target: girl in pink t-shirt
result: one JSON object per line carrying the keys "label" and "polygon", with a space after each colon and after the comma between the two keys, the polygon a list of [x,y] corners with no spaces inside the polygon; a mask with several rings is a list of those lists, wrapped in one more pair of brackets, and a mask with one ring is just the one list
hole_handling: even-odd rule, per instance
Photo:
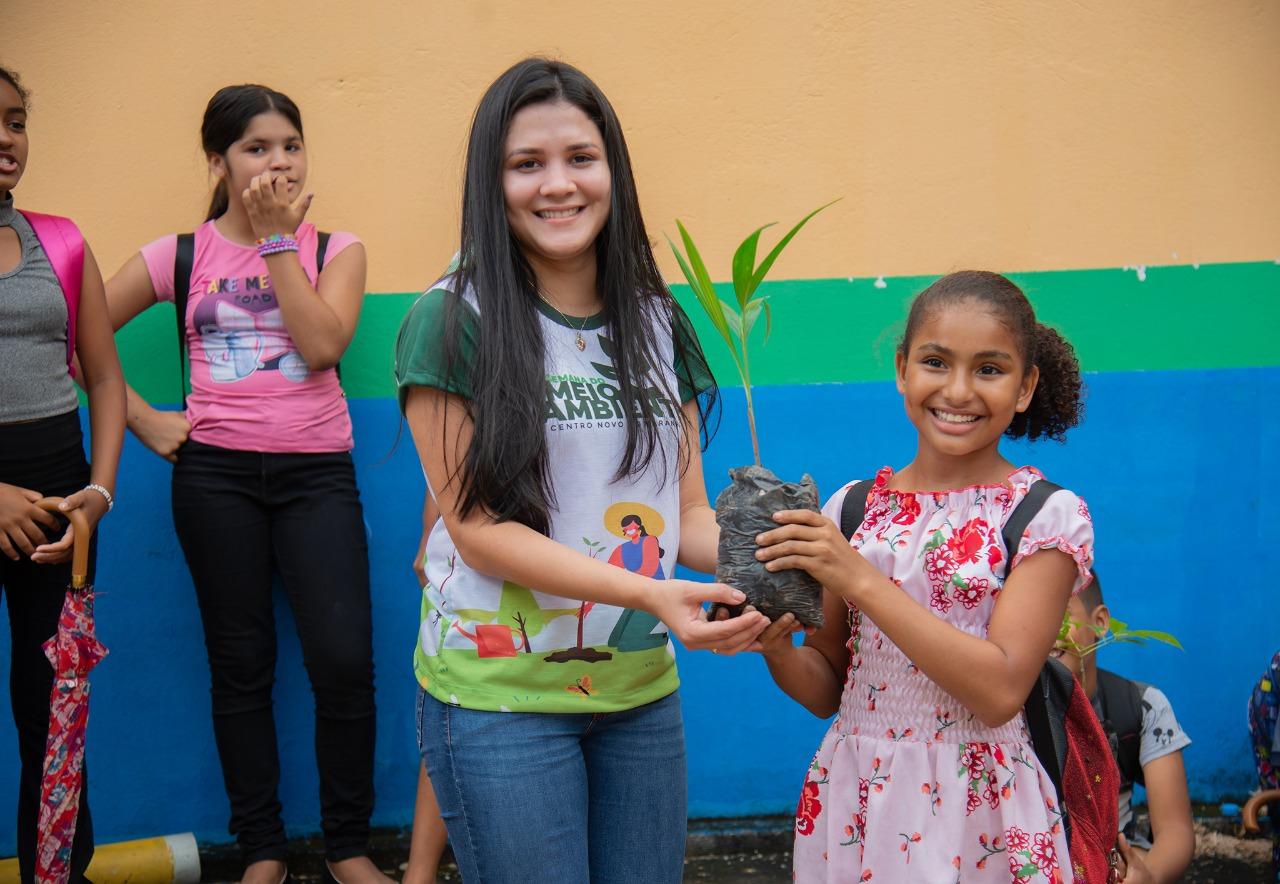
{"label": "girl in pink t-shirt", "polygon": [[284,827],[277,792],[279,773],[271,695],[276,645],[271,599],[272,573],[278,571],[293,609],[316,702],[316,746],[327,869],[342,882],[388,881],[365,856],[373,802],[374,698],[367,545],[351,456],[351,423],[335,369],[355,330],[364,292],[366,261],[363,246],[351,233],[333,233],[326,241],[304,218],[312,197],[303,190],[308,166],[300,113],[289,97],[261,85],[222,88],[209,100],[202,126],[202,141],[217,187],[205,222],[192,235],[189,283],[174,280],[180,239],[172,234],[145,245],[107,284],[108,309],[117,328],[160,300],[184,301],[183,339],[191,368],[191,393],[182,412],[156,410],[129,389],[129,426],[147,447],[173,462],[174,523],[195,585],[210,661],[214,726],[235,832],[246,863],[244,881],[277,884],[286,876]]}

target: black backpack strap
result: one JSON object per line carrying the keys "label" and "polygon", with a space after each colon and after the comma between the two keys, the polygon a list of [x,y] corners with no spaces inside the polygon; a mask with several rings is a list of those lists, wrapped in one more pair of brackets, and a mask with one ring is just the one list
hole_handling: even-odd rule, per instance
{"label": "black backpack strap", "polygon": [[1059,809],[1063,814],[1064,825],[1070,826],[1062,800],[1062,774],[1068,748],[1065,715],[1074,685],[1074,678],[1069,670],[1059,661],[1051,659],[1045,663],[1024,705],[1030,740],[1043,769],[1053,784],[1059,799]]}
{"label": "black backpack strap", "polygon": [[874,485],[874,480],[861,480],[850,487],[842,503],[840,518],[840,529],[843,536],[850,539],[861,525],[865,517],[867,498]]}
{"label": "black backpack strap", "polygon": [[1041,479],[1032,484],[1027,493],[1014,509],[1004,526],[1001,533],[1006,553],[1004,566],[1006,579],[1019,547],[1021,539],[1026,529],[1051,495],[1063,488],[1047,480]]}
{"label": "black backpack strap", "polygon": [[1142,722],[1144,710],[1143,694],[1147,686],[1099,668],[1097,672],[1097,687],[1106,719],[1103,725],[1109,725],[1117,737],[1116,758],[1123,781],[1145,785],[1140,760]]}
{"label": "black backpack strap", "polygon": [[[1066,759],[1067,741],[1064,717],[1075,681],[1069,670],[1058,661],[1050,659],[1044,665],[1024,705],[1030,739],[1037,757],[1056,790],[1065,826],[1069,832],[1070,823],[1062,799],[1062,771]],[[1004,572],[1007,578],[1023,534],[1051,495],[1062,489],[1056,484],[1040,479],[1031,485],[1027,493],[1014,509],[1001,532],[1006,553]]]}
{"label": "black backpack strap", "polygon": [[194,257],[194,233],[182,233],[177,235],[177,245],[175,253],[173,294],[174,300],[178,349],[180,390],[183,409],[186,407],[187,344],[186,333],[186,316]]}
{"label": "black backpack strap", "polygon": [[[328,247],[331,235],[329,232],[317,231],[317,238],[316,261],[317,285],[319,276],[324,267]],[[340,362],[334,366],[337,378],[341,383],[342,370]]]}
{"label": "black backpack strap", "polygon": [[323,269],[325,261],[328,246],[331,234],[327,232],[318,231],[316,257],[317,277]]}

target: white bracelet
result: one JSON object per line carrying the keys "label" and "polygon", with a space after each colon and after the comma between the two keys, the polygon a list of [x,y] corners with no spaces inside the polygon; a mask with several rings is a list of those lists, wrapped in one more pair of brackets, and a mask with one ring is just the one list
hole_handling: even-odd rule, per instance
{"label": "white bracelet", "polygon": [[103,496],[107,503],[108,513],[112,510],[114,503],[113,496],[105,487],[100,484],[94,483],[85,486],[85,490],[92,490],[97,492]]}

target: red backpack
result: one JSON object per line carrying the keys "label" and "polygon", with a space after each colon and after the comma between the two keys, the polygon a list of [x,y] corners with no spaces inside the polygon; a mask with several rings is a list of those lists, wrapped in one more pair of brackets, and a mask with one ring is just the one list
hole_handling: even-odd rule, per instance
{"label": "red backpack", "polygon": [[76,320],[83,276],[85,245],[83,237],[74,223],[63,217],[20,210],[24,218],[28,221],[51,265],[62,289],[68,313],[67,336],[67,358],[68,373],[74,378],[73,361],[76,337]]}
{"label": "red backpack", "polygon": [[[1118,798],[1120,777],[1110,743],[1083,688],[1063,663],[1047,660],[1023,707],[1033,749],[1055,788],[1067,838],[1075,884],[1113,884],[1118,878],[1117,866]],[[1051,495],[1062,488],[1043,479],[1035,481],[1007,520],[1001,533],[1005,548],[1005,577],[1028,525]],[[841,509],[841,533],[850,538],[861,526],[873,480],[864,480],[849,488]]]}

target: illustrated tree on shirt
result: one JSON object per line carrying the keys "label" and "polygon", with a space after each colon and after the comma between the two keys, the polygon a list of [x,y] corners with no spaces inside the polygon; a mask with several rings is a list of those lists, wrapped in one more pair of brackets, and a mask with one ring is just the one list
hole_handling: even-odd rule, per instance
{"label": "illustrated tree on shirt", "polygon": [[[559,650],[546,657],[545,661],[557,663],[579,661],[591,663],[612,660],[613,654],[607,651],[600,651],[594,648],[584,647],[584,625],[586,616],[594,607],[596,603],[584,601],[577,607],[577,643],[574,648]],[[597,558],[605,548],[605,544],[583,537],[582,541],[592,559]]]}
{"label": "illustrated tree on shirt", "polygon": [[[481,657],[516,656],[518,652],[533,653],[531,637],[539,634],[553,619],[578,613],[576,607],[547,609],[541,608],[531,590],[508,581],[503,583],[498,610],[467,608],[454,609],[458,619],[454,621],[454,628],[477,645],[477,651]],[[474,623],[470,632],[461,624],[466,620]],[[512,629],[511,623],[516,624],[518,632]]]}

